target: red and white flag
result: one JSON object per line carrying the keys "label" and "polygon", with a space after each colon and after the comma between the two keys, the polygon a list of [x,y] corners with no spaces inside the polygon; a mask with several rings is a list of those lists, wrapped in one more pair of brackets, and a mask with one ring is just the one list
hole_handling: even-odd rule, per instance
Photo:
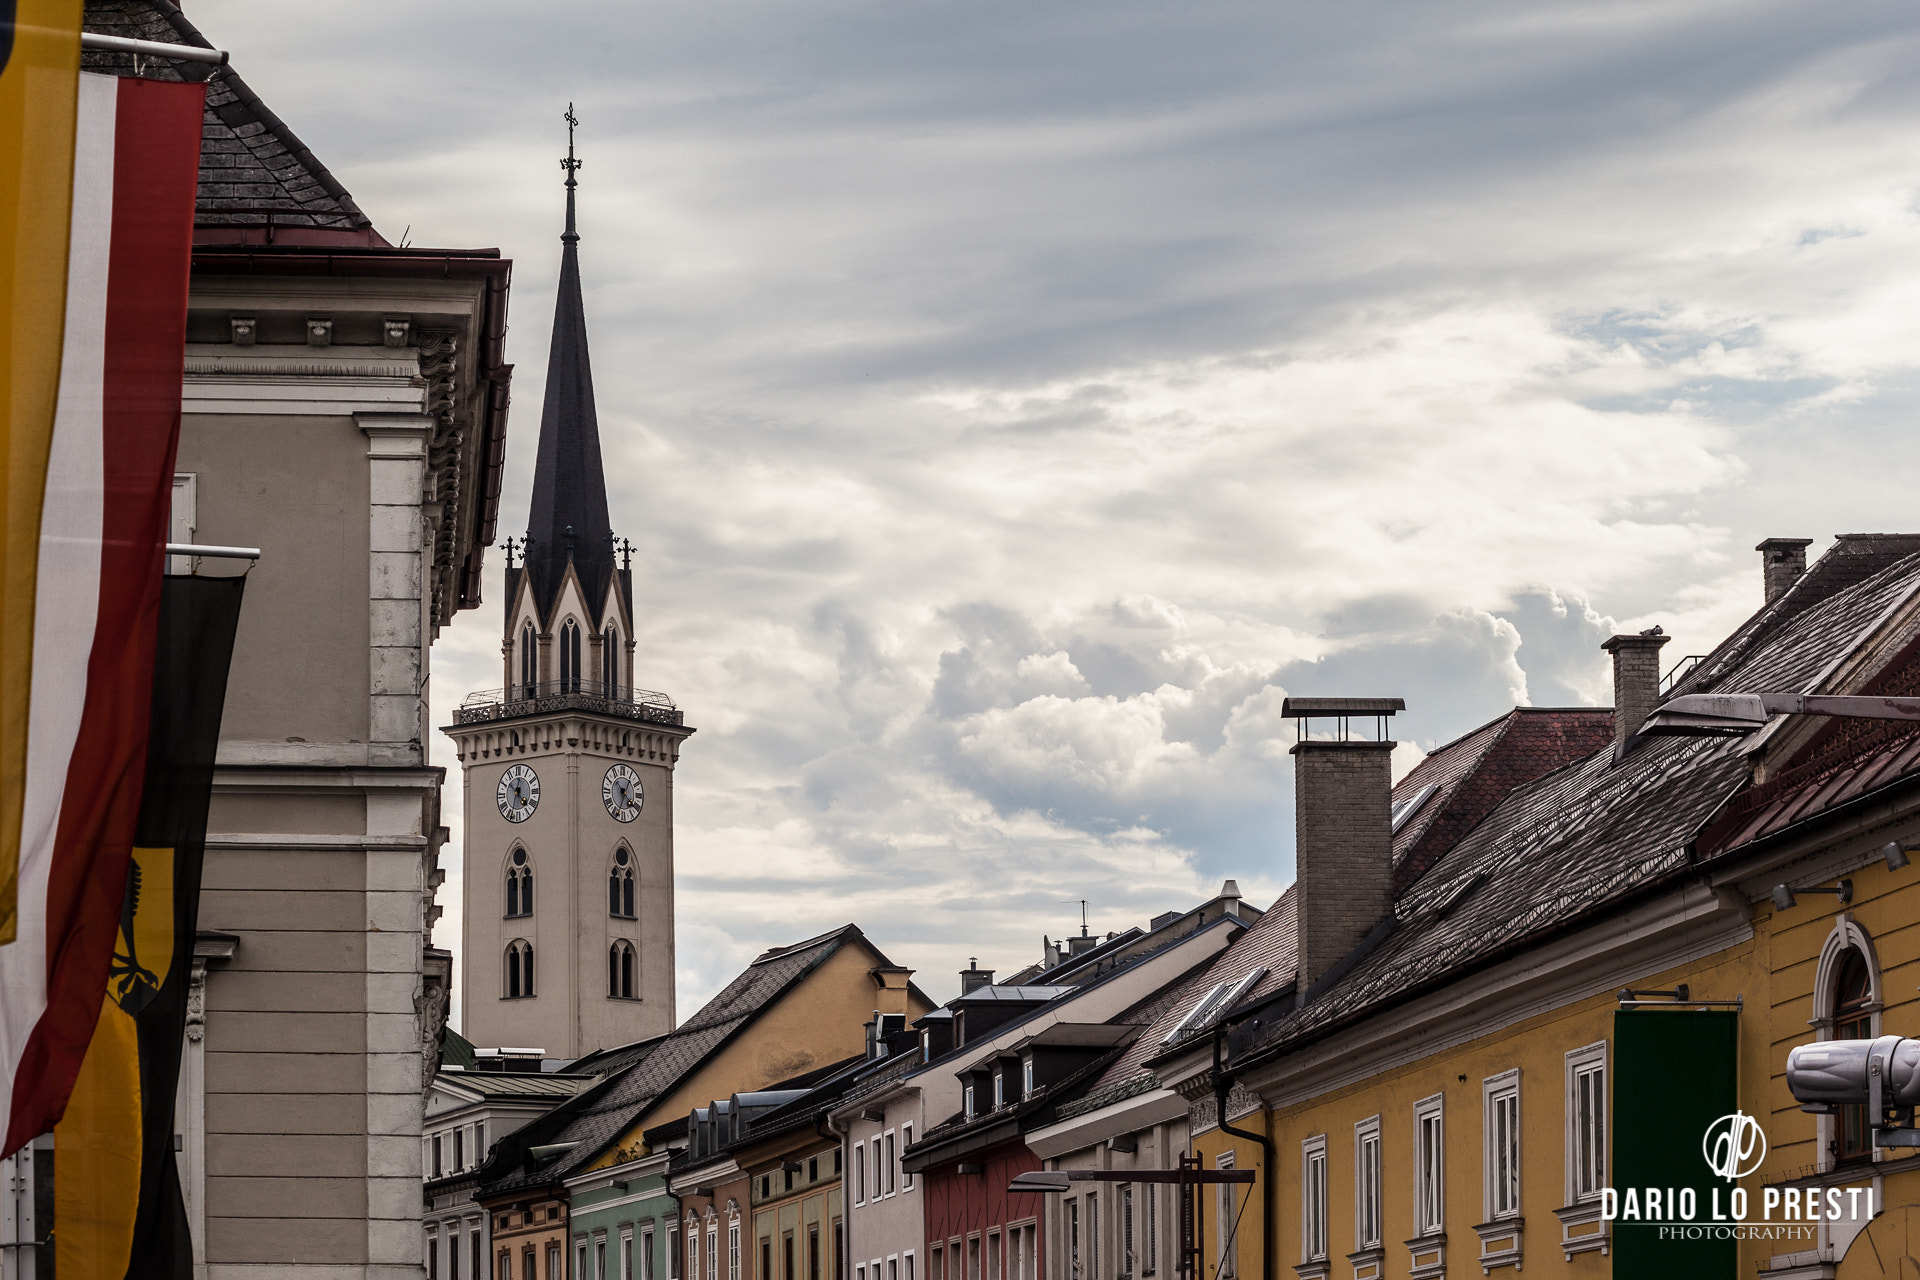
{"label": "red and white flag", "polygon": [[0,786],[24,788],[16,940],[0,950],[0,1156],[53,1128],[65,1108],[100,1012],[121,911],[144,774],[159,597],[180,411],[191,242],[205,91],[202,85],[82,74],[78,96],[70,246],[59,388],[38,549],[25,775],[0,778]]}

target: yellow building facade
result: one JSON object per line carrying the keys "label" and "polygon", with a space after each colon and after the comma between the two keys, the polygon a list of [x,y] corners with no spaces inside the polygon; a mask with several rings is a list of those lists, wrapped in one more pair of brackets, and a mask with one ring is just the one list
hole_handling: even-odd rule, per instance
{"label": "yellow building facade", "polygon": [[[1394,899],[1393,914],[1325,973],[1300,966],[1292,985],[1229,1013],[1208,1036],[1172,1046],[1149,1065],[1191,1103],[1192,1149],[1204,1166],[1259,1170],[1247,1201],[1214,1187],[1200,1196],[1201,1274],[1211,1280],[1537,1275],[1861,1280],[1920,1272],[1920,1167],[1910,1149],[1875,1148],[1861,1110],[1804,1112],[1785,1083],[1788,1050],[1818,1040],[1920,1034],[1920,866],[1906,863],[1920,841],[1920,736],[1911,722],[1777,715],[1759,732],[1708,738],[1643,735],[1653,698],[1611,747],[1516,789]],[[1798,613],[1775,602],[1696,668],[1693,690],[1897,697],[1920,691],[1920,568],[1893,547],[1875,564],[1816,564]],[[1222,1131],[1213,1100],[1225,1086],[1227,1124],[1271,1145]],[[1419,803],[1404,781],[1392,801]]]}

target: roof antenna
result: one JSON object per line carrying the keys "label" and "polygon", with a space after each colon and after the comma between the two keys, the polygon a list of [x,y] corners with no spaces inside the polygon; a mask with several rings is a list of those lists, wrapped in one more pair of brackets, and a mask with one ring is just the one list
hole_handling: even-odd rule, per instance
{"label": "roof antenna", "polygon": [[1059,900],[1070,904],[1077,901],[1081,909],[1082,920],[1081,929],[1081,937],[1089,936],[1087,909],[1087,899],[1077,900]]}

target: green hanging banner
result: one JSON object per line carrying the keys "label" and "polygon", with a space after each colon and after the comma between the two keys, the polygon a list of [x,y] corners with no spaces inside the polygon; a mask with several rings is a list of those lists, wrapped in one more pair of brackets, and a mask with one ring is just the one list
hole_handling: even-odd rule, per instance
{"label": "green hanging banner", "polygon": [[[1614,1274],[1642,1280],[1735,1280],[1738,1248],[1734,1239],[1678,1238],[1684,1235],[1709,1236],[1710,1232],[1661,1231],[1664,1225],[1710,1225],[1712,1204],[1727,1205],[1731,1184],[1713,1173],[1702,1150],[1710,1128],[1737,1110],[1737,1012],[1678,1009],[1616,1011],[1613,1048],[1613,1157],[1610,1181],[1619,1196],[1620,1214],[1612,1223]],[[1648,1189],[1654,1192],[1653,1214],[1648,1213]],[[1687,1207],[1694,1215],[1690,1223],[1680,1216]]]}

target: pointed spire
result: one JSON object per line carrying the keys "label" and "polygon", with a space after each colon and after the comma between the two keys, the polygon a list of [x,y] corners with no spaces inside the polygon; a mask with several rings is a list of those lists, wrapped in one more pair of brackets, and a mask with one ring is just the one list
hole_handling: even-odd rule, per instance
{"label": "pointed spire", "polygon": [[531,573],[536,602],[546,622],[568,562],[572,561],[594,611],[602,607],[614,570],[614,556],[589,357],[579,265],[575,209],[576,173],[583,163],[574,154],[573,132],[578,123],[570,104],[565,117],[569,131],[569,154],[560,162],[566,173],[566,213],[562,258],[526,544],[523,550],[524,569]]}

